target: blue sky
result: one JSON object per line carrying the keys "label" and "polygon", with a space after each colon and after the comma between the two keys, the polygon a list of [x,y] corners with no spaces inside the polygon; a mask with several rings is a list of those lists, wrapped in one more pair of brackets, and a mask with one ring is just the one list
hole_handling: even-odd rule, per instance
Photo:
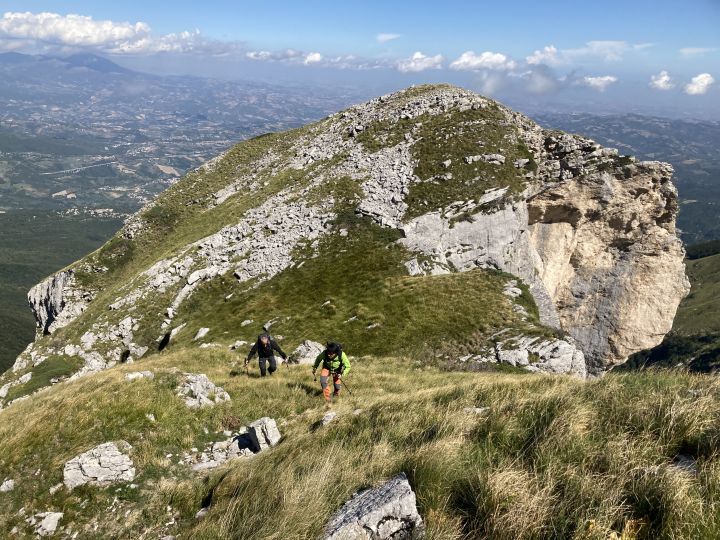
{"label": "blue sky", "polygon": [[[695,113],[720,110],[720,0],[646,0],[590,2],[565,1],[443,2],[215,1],[195,2],[131,1],[117,2],[11,0],[0,2],[0,49],[24,52],[67,53],[84,50],[103,54],[126,66],[155,71],[223,77],[363,85],[369,89],[399,87],[418,82],[448,80],[503,99],[533,103],[591,103],[629,109],[647,107]],[[42,11],[54,16],[40,18]]]}

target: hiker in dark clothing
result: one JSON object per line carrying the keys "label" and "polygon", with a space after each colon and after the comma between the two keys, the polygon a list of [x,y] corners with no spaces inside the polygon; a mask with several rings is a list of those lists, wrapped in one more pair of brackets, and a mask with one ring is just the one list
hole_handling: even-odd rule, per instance
{"label": "hiker in dark clothing", "polygon": [[277,351],[285,361],[288,357],[282,350],[274,339],[267,333],[263,333],[258,338],[256,342],[251,349],[243,365],[247,366],[253,356],[258,353],[260,372],[263,377],[266,375],[266,363],[270,363],[267,371],[271,374],[276,371],[277,365],[273,350]]}

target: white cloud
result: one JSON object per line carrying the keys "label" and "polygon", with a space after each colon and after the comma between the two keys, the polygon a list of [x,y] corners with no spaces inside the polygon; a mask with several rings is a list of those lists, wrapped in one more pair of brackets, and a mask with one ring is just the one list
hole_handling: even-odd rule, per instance
{"label": "white cloud", "polygon": [[223,42],[207,40],[201,36],[199,30],[187,31],[159,36],[153,36],[149,25],[144,22],[129,23],[106,20],[96,20],[91,17],[74,14],[62,15],[55,13],[5,12],[0,20],[0,42],[6,51],[23,47],[46,51],[61,50],[66,52],[75,49],[87,49],[108,54],[149,54],[162,52],[185,53],[193,52],[217,55],[221,55],[240,50],[243,44],[237,42]]}
{"label": "white cloud", "polygon": [[492,70],[510,70],[515,69],[516,65],[515,61],[501,53],[496,53],[488,51],[477,54],[473,51],[466,51],[457,59],[450,64],[450,68],[456,70],[471,70],[473,71],[491,69]]}
{"label": "white cloud", "polygon": [[249,51],[244,54],[249,59],[263,61],[285,61],[300,60],[305,61],[309,55],[294,49],[283,49],[285,50],[271,52],[263,50],[259,51]]}
{"label": "white cloud", "polygon": [[526,57],[527,64],[532,65],[544,64],[549,65],[567,64],[580,61],[584,59],[599,59],[605,61],[620,61],[627,53],[640,51],[654,46],[654,43],[644,43],[632,44],[625,41],[615,40],[598,40],[586,42],[582,47],[571,49],[558,49],[552,45],[545,46],[542,50],[535,50],[533,54]]}
{"label": "white cloud", "polygon": [[715,81],[713,77],[708,73],[702,73],[692,78],[690,83],[687,84],[684,89],[685,93],[692,95],[700,95],[705,94]]}
{"label": "white cloud", "polygon": [[439,54],[434,56],[427,56],[418,51],[413,54],[410,58],[399,60],[396,65],[397,69],[402,72],[418,72],[430,69],[440,69],[442,66],[443,56]]}
{"label": "white cloud", "polygon": [[526,57],[526,62],[531,65],[545,64],[550,65],[560,63],[560,59],[558,56],[558,49],[552,45],[544,47],[542,50],[536,50],[533,54]]}
{"label": "white cloud", "polygon": [[620,61],[625,53],[632,49],[631,45],[624,41],[600,40],[596,41],[588,41],[585,46],[577,49],[569,49],[562,52],[570,58],[588,56],[601,58],[605,61]]}
{"label": "white cloud", "polygon": [[607,76],[598,76],[594,77],[588,76],[583,77],[578,83],[589,87],[602,92],[610,85],[614,83],[618,80],[616,76],[605,75]]}
{"label": "white cloud", "polygon": [[669,90],[675,87],[675,84],[667,71],[663,70],[659,74],[651,76],[650,86],[656,89],[661,90]]}
{"label": "white cloud", "polygon": [[715,52],[718,48],[698,47],[686,47],[679,50],[681,55],[686,57],[695,56],[700,56],[708,53]]}
{"label": "white cloud", "polygon": [[306,55],[303,61],[303,63],[307,65],[320,62],[323,58],[321,54],[317,52],[313,52]]}
{"label": "white cloud", "polygon": [[380,33],[376,35],[376,40],[380,43],[384,43],[390,41],[395,40],[401,37],[401,35],[400,34],[392,33]]}

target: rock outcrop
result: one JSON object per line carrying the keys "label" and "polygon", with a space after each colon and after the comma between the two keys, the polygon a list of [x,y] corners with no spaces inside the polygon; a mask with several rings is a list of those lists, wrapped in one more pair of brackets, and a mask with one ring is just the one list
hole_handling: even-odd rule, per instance
{"label": "rock outcrop", "polygon": [[320,343],[309,340],[305,340],[289,355],[288,360],[289,363],[304,365],[312,365],[319,354],[324,351],[324,346]]}
{"label": "rock outcrop", "polygon": [[230,400],[229,394],[221,387],[217,386],[204,374],[198,374],[186,373],[184,376],[184,381],[178,386],[177,391],[178,396],[182,397],[187,407],[192,408],[198,408],[210,406]]}
{"label": "rock outcrop", "polygon": [[65,486],[69,489],[73,489],[78,486],[86,484],[101,486],[106,486],[113,483],[132,481],[135,476],[135,470],[132,460],[127,454],[132,448],[126,441],[105,443],[77,456],[65,463],[63,474]]}
{"label": "rock outcrop", "polygon": [[67,325],[83,312],[92,298],[92,294],[77,287],[73,269],[57,273],[32,288],[28,294],[28,301],[36,318],[37,328],[40,335],[53,333],[54,331]]}
{"label": "rock outcrop", "polygon": [[267,417],[263,417],[251,423],[247,427],[251,443],[251,448],[255,453],[260,452],[276,445],[281,440],[281,435],[274,419]]}
{"label": "rock outcrop", "polygon": [[380,486],[357,493],[331,518],[326,528],[324,540],[394,540],[422,538],[424,534],[424,523],[417,509],[416,498],[405,474],[401,473]]}
{"label": "rock outcrop", "polygon": [[64,512],[42,512],[27,519],[28,524],[35,527],[35,533],[41,537],[50,536],[54,535],[58,527],[60,520],[64,517]]}

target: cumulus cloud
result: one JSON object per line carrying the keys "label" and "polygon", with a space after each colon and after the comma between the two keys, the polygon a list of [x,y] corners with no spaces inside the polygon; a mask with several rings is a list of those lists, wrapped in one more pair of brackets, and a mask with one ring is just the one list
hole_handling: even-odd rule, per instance
{"label": "cumulus cloud", "polygon": [[660,90],[669,90],[675,87],[675,84],[667,71],[663,70],[659,74],[651,76],[650,87]]}
{"label": "cumulus cloud", "polygon": [[691,95],[702,95],[706,93],[716,80],[708,73],[702,73],[692,78],[690,83],[687,84],[684,89],[685,93]]}
{"label": "cumulus cloud", "polygon": [[605,75],[607,76],[586,76],[579,80],[578,84],[584,85],[599,91],[604,92],[606,88],[610,85],[614,83],[618,80],[616,76]]}
{"label": "cumulus cloud", "polygon": [[715,48],[701,47],[686,47],[679,50],[681,55],[686,57],[695,56],[700,56],[709,53],[714,52],[718,49]]}
{"label": "cumulus cloud", "polygon": [[536,50],[533,54],[526,57],[526,62],[531,65],[545,64],[550,65],[560,63],[560,59],[558,55],[558,49],[552,45],[544,47],[542,50]]}
{"label": "cumulus cloud", "polygon": [[179,32],[158,36],[153,36],[149,25],[144,22],[120,22],[108,20],[96,20],[91,17],[74,14],[62,15],[55,13],[5,12],[0,20],[0,41],[5,50],[34,47],[46,51],[58,50],[87,49],[108,54],[149,54],[162,52],[185,53],[192,52],[221,55],[238,50],[243,46],[238,42],[222,42],[207,40],[201,36],[199,30]]}
{"label": "cumulus cloud", "polygon": [[456,70],[467,70],[471,71],[488,70],[511,70],[516,68],[516,62],[504,54],[487,51],[478,55],[473,51],[466,51],[457,59],[450,64],[450,68]]}
{"label": "cumulus cloud", "polygon": [[400,34],[392,33],[380,33],[376,35],[376,41],[380,43],[385,43],[389,41],[395,40],[401,37],[401,35]]}
{"label": "cumulus cloud", "polygon": [[427,56],[418,51],[414,53],[411,57],[405,59],[399,60],[396,64],[397,69],[403,73],[410,72],[420,72],[429,69],[440,69],[442,66],[443,56],[439,54],[434,56]]}
{"label": "cumulus cloud", "polygon": [[320,62],[323,58],[321,54],[317,52],[311,52],[306,55],[303,61],[303,63],[307,65]]}

